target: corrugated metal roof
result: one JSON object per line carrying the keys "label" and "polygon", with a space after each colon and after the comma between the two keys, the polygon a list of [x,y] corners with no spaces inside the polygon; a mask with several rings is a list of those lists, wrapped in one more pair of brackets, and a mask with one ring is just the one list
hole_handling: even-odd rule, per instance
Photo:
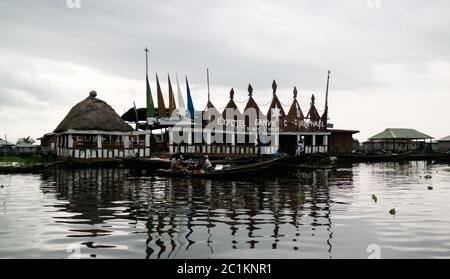
{"label": "corrugated metal roof", "polygon": [[442,138],[438,140],[439,142],[446,141],[450,141],[450,134],[449,136]]}
{"label": "corrugated metal roof", "polygon": [[24,143],[20,143],[16,145],[16,147],[21,148],[30,148],[37,147],[39,146],[29,143],[28,143],[22,142]]}
{"label": "corrugated metal roof", "polygon": [[0,146],[10,146],[14,145],[13,143],[6,141],[5,140],[0,138]]}
{"label": "corrugated metal roof", "polygon": [[396,128],[388,128],[388,129],[369,138],[369,140],[398,139],[433,139],[433,137],[429,136],[414,129]]}

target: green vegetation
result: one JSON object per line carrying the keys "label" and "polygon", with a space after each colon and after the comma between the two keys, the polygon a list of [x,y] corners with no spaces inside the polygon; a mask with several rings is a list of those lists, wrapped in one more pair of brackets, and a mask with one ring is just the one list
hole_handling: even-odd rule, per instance
{"label": "green vegetation", "polygon": [[448,169],[444,169],[445,172],[450,172],[450,168],[446,168]]}
{"label": "green vegetation", "polygon": [[33,140],[29,135],[28,137],[24,137],[19,139],[17,142],[17,144],[27,143],[28,144],[34,144],[35,142],[34,138]]}
{"label": "green vegetation", "polygon": [[306,200],[306,196],[304,192],[300,192],[298,196],[298,200],[300,204],[304,204]]}
{"label": "green vegetation", "polygon": [[427,175],[423,178],[428,179],[432,179],[432,176],[431,175]]}
{"label": "green vegetation", "polygon": [[393,208],[389,210],[389,213],[392,215],[396,215],[396,210],[397,209]]}
{"label": "green vegetation", "polygon": [[17,163],[23,165],[29,165],[46,162],[47,160],[43,157],[39,155],[34,155],[30,156],[0,156],[0,163],[8,164],[9,163]]}
{"label": "green vegetation", "polygon": [[372,199],[376,204],[377,202],[377,196],[374,194],[372,194]]}

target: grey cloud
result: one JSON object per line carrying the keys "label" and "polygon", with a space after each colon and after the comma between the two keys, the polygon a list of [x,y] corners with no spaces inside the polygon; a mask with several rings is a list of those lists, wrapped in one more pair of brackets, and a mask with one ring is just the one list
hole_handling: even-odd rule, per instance
{"label": "grey cloud", "polygon": [[[152,81],[156,70],[162,78],[169,72],[174,79],[175,72],[181,77],[187,74],[192,85],[200,89],[205,85],[205,70],[210,67],[212,87],[220,88],[221,99],[227,99],[229,87],[237,88],[237,98],[245,98],[247,84],[252,83],[257,94],[269,99],[271,79],[276,79],[284,94],[284,100],[291,100],[291,89],[295,85],[302,91],[323,94],[327,69],[332,70],[332,90],[365,92],[387,86],[385,82],[376,76],[375,67],[384,64],[400,64],[413,71],[420,71],[427,63],[438,60],[450,61],[449,2],[445,0],[426,1],[382,1],[379,9],[369,7],[366,0],[278,1],[261,0],[245,1],[230,0],[220,1],[196,0],[186,1],[164,0],[159,1],[81,0],[81,9],[68,9],[65,0],[41,0],[37,1],[0,1],[0,57],[12,54],[38,58],[84,66],[104,74],[135,80],[144,80],[144,46],[151,48],[150,69]],[[17,66],[6,69],[0,65],[0,104],[14,106],[22,100],[18,96],[10,96],[18,90],[31,97],[28,102],[60,103],[67,102],[50,98],[59,90],[57,86],[33,77],[33,68],[28,71],[19,65],[23,61],[17,61]],[[135,96],[144,93],[124,90],[123,94]]]}

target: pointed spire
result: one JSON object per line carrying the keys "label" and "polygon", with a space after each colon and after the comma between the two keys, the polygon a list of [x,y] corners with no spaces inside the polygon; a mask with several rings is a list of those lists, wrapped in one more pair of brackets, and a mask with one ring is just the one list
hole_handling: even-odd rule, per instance
{"label": "pointed spire", "polygon": [[170,76],[168,73],[168,79],[169,97],[169,116],[172,116],[172,113],[176,110],[176,106],[175,99],[172,86],[171,83]]}
{"label": "pointed spire", "polygon": [[267,112],[267,116],[269,120],[271,119],[272,115],[272,110],[274,110],[274,108],[277,113],[279,112],[281,117],[280,117],[281,119],[285,117],[285,113],[280,101],[279,100],[276,94],[277,86],[276,82],[277,81],[273,80],[272,87],[273,91],[273,95],[271,103],[269,107],[269,111]]}
{"label": "pointed spire", "polygon": [[226,119],[227,117],[227,109],[232,109],[239,114],[240,114],[240,112],[236,105],[234,101],[234,93],[235,93],[233,88],[231,88],[230,93],[230,99],[228,103],[225,107],[222,113],[223,118]]}
{"label": "pointed spire", "polygon": [[314,93],[311,98],[311,102],[310,109],[307,115],[307,119],[308,118],[312,121],[317,121],[321,118],[320,117],[315,106],[315,98]]}
{"label": "pointed spire", "polygon": [[158,110],[158,115],[159,117],[163,117],[166,116],[166,110],[164,101],[161,88],[160,86],[159,79],[157,73],[156,74],[157,88],[157,92]]}
{"label": "pointed spire", "polygon": [[250,83],[248,87],[248,93],[250,94],[247,94],[251,97],[253,92],[253,88]]}
{"label": "pointed spire", "polygon": [[291,123],[295,123],[296,120],[304,120],[304,116],[302,111],[298,103],[297,98],[298,92],[296,87],[294,87],[293,92],[293,99],[294,99],[287,115],[288,125],[292,125],[289,127],[287,127],[287,129],[296,130],[297,128],[296,126]]}

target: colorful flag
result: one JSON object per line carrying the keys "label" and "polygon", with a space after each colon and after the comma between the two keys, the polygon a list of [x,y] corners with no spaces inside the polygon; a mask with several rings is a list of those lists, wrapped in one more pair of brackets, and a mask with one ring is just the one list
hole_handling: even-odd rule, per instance
{"label": "colorful flag", "polygon": [[146,93],[147,105],[146,114],[147,118],[154,118],[155,116],[155,109],[153,101],[150,87],[148,78],[148,74],[146,77]]}
{"label": "colorful flag", "polygon": [[178,112],[179,116],[184,117],[186,116],[186,109],[185,104],[180,87],[178,76],[176,75],[177,88],[178,102]]}
{"label": "colorful flag", "polygon": [[156,73],[157,88],[157,92],[158,108],[158,115],[160,118],[166,116],[166,108],[165,106],[163,97],[162,92],[159,81],[158,76]]}
{"label": "colorful flag", "polygon": [[195,116],[194,112],[195,112],[193,103],[191,95],[188,80],[186,75],[186,81],[187,99],[187,105],[190,116],[190,117],[192,120]]}
{"label": "colorful flag", "polygon": [[175,99],[171,83],[169,74],[168,73],[168,78],[169,96],[169,116],[172,116],[172,113],[176,110],[176,106]]}

